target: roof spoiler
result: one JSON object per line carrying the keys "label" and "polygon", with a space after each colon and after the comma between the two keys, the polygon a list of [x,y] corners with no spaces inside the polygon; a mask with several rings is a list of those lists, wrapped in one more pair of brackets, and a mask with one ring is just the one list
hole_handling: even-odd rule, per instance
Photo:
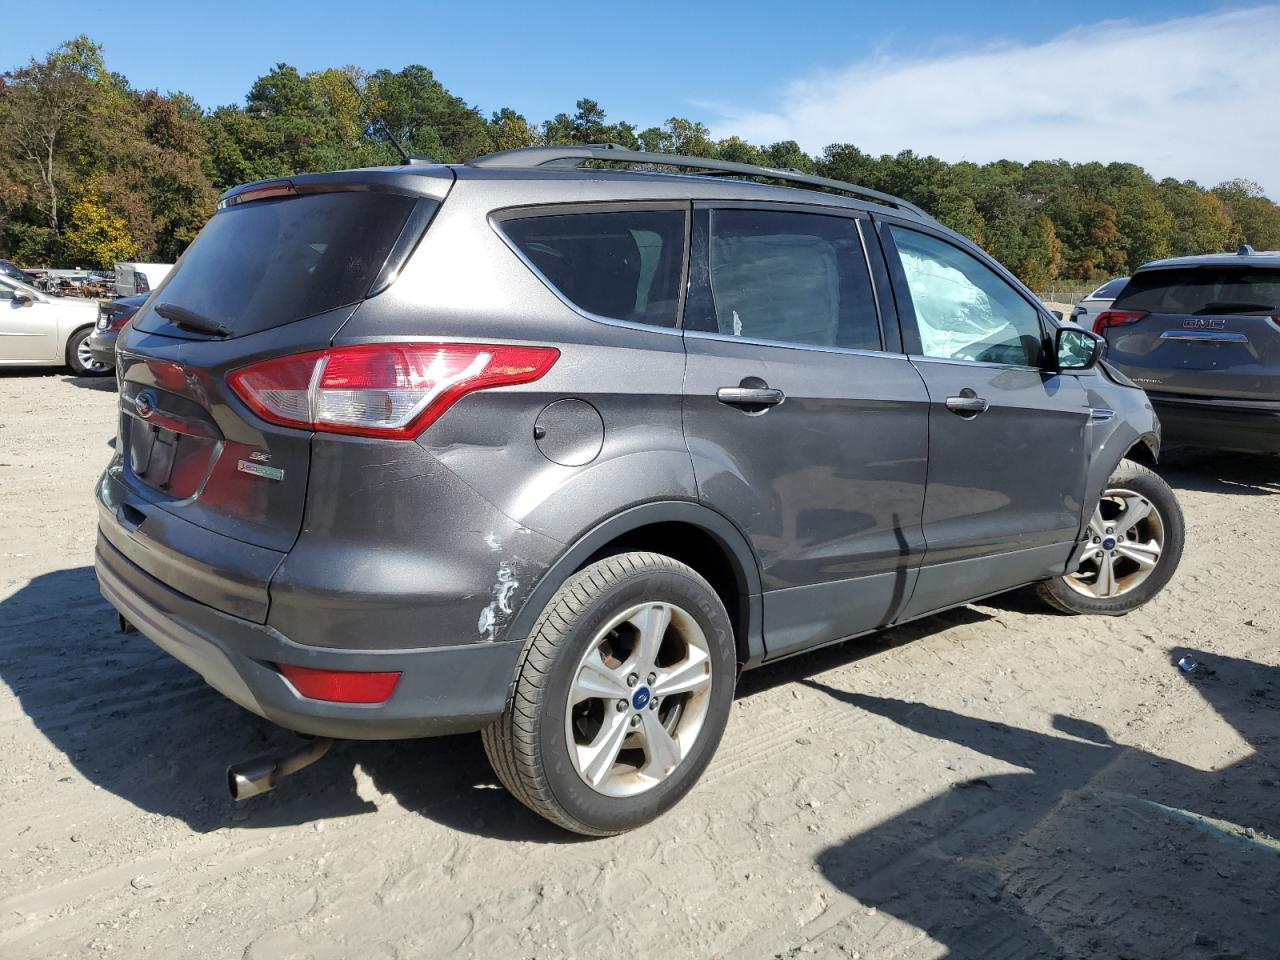
{"label": "roof spoiler", "polygon": [[934,219],[919,207],[900,198],[851,183],[804,173],[793,169],[784,169],[716,159],[634,150],[615,144],[590,144],[586,145],[552,146],[520,148],[491,153],[469,161],[467,165],[486,169],[577,168],[591,161],[646,164],[770,179],[812,187],[818,187],[907,211],[928,220]]}

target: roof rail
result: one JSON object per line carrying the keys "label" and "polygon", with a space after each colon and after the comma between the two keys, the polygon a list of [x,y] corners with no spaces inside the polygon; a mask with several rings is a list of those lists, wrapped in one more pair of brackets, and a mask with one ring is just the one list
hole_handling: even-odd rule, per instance
{"label": "roof rail", "polygon": [[933,219],[925,211],[903,199],[855,184],[804,173],[793,169],[780,169],[732,161],[627,149],[618,144],[590,144],[586,145],[552,146],[520,148],[491,153],[469,161],[468,165],[482,168],[523,169],[542,167],[576,168],[590,161],[650,164],[765,178],[816,187],[850,195],[911,212],[926,219]]}

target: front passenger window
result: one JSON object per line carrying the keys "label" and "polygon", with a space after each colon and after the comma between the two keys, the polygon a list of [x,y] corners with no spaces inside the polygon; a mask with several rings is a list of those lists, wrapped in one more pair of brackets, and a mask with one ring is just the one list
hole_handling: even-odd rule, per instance
{"label": "front passenger window", "polygon": [[1024,366],[1040,366],[1043,348],[1042,331],[1038,311],[1001,277],[977,259],[943,240],[907,228],[890,226],[914,309],[919,355],[941,359],[977,361]]}

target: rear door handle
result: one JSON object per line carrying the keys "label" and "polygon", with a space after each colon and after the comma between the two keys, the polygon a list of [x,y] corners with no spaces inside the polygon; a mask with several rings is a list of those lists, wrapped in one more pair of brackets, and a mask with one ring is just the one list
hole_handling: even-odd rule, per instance
{"label": "rear door handle", "polygon": [[973,418],[989,409],[989,402],[985,399],[969,394],[972,392],[967,390],[965,394],[946,398],[945,403],[947,409],[956,414],[966,418]]}
{"label": "rear door handle", "polygon": [[716,396],[718,401],[727,405],[742,407],[768,407],[775,406],[783,402],[785,395],[781,389],[765,387],[742,387],[722,387],[717,390]]}

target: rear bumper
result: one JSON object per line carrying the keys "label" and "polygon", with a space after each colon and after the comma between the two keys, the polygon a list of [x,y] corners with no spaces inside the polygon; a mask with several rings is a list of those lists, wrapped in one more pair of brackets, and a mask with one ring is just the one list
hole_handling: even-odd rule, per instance
{"label": "rear bumper", "polygon": [[1147,393],[1160,420],[1165,445],[1182,445],[1250,453],[1280,453],[1280,402],[1248,402],[1163,396]]}
{"label": "rear bumper", "polygon": [[108,330],[96,330],[88,337],[88,347],[93,358],[98,362],[114,366],[115,360],[115,347],[118,336],[118,331]]}
{"label": "rear bumper", "polygon": [[[215,689],[250,711],[284,727],[306,734],[351,739],[388,739],[471,732],[482,728],[501,714],[523,641],[485,642],[411,650],[349,650],[297,644],[273,628],[215,610],[163,585],[125,557],[99,532],[95,564],[101,592],[114,607],[147,638],[197,672]],[[324,669],[402,672],[402,676],[390,698],[382,704],[342,704],[303,698],[274,666],[278,662]]]}

